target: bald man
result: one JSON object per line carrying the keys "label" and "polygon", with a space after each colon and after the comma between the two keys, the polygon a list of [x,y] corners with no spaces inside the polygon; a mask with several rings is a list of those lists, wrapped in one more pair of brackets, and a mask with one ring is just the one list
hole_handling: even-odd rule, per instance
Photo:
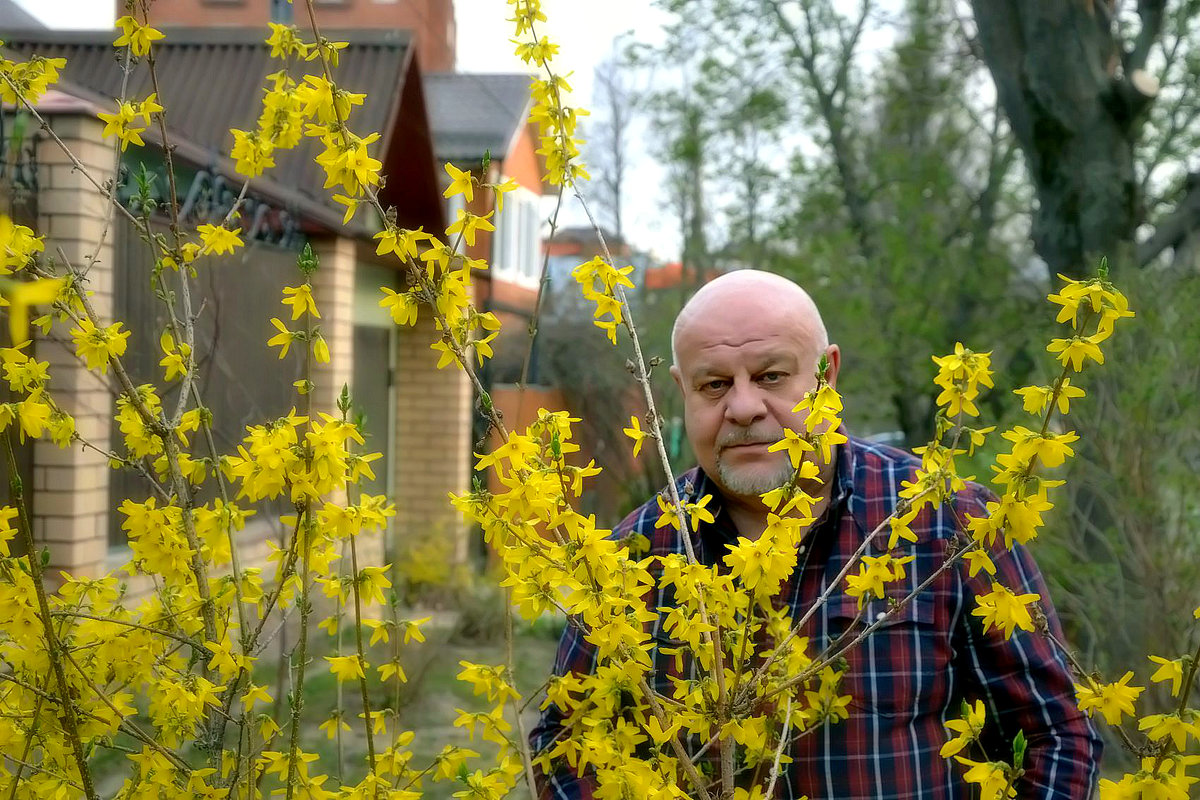
{"label": "bald man", "polygon": [[[868,602],[861,622],[857,600],[837,588],[802,631],[814,654],[854,626],[885,620],[848,658],[839,692],[853,696],[848,718],[793,741],[776,796],[841,799],[970,798],[962,767],[938,756],[947,736],[942,723],[960,715],[963,701],[984,700],[989,718],[976,760],[1011,760],[1013,738],[1023,730],[1028,746],[1016,795],[1021,798],[1089,798],[1095,786],[1102,745],[1091,721],[1076,708],[1072,677],[1060,652],[1042,634],[1017,631],[1008,641],[998,632],[985,633],[973,611],[978,596],[991,592],[991,578],[983,571],[972,577],[965,568],[944,571],[898,612],[887,612],[932,577],[962,534],[958,519],[985,515],[991,493],[973,482],[940,509],[923,509],[910,525],[918,541],[902,543],[892,555],[913,557],[906,580],[887,585],[887,597]],[[687,435],[699,466],[681,476],[676,487],[687,503],[711,494],[715,520],[691,532],[693,550],[702,564],[716,565],[738,537],[757,538],[766,527],[768,510],[760,495],[784,484],[794,473],[785,453],[769,450],[786,429],[802,431],[805,413],[792,410],[815,385],[817,364],[826,356],[825,380],[836,386],[842,354],[830,341],[816,305],[803,289],[781,276],[746,269],[724,275],[701,287],[680,312],[673,329],[671,373],[683,396]],[[799,548],[798,566],[776,597],[796,620],[814,605],[862,543],[895,510],[902,481],[911,480],[920,461],[909,453],[848,436],[827,462],[817,460],[821,480],[804,487],[820,501]],[[1052,632],[1061,642],[1062,632],[1038,569],[1023,546],[1007,550],[1000,543],[991,553],[998,581],[1016,593],[1038,592]],[[670,526],[654,527],[661,512],[654,497],[614,528],[614,536],[626,542],[644,536],[654,557],[685,552],[681,534]],[[697,676],[689,657],[675,658],[660,612],[652,631],[655,690],[672,697],[673,681]],[[556,657],[555,674],[596,670],[596,651],[574,626],[567,626]],[[562,759],[541,786],[542,797],[591,798],[596,788],[594,773],[576,774]],[[565,722],[557,706],[549,705],[530,738],[536,752],[553,752]],[[655,586],[646,598],[649,610],[672,608],[671,590]],[[887,553],[886,538],[869,544],[867,555]]]}

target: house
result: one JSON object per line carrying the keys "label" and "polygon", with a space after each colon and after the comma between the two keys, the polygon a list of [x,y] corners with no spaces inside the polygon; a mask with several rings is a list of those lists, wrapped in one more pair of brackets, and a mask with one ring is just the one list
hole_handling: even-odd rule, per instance
{"label": "house", "polygon": [[[343,228],[342,207],[330,202],[310,144],[302,144],[295,152],[277,157],[277,167],[252,182],[238,222],[247,244],[237,256],[201,266],[198,279],[200,387],[215,419],[218,451],[230,453],[248,425],[280,415],[294,402],[295,363],[279,361],[265,343],[283,286],[297,283],[296,256],[303,243],[311,243],[322,263],[313,281],[333,362],[316,373],[315,406],[332,412],[342,384],[350,384],[373,450],[385,453],[370,491],[388,493],[397,505],[394,540],[436,529],[454,541],[457,556],[466,555],[465,528],[445,496],[469,486],[472,391],[461,370],[437,370],[429,315],[415,328],[396,328],[378,305],[381,286],[404,288],[399,261],[376,258],[371,237],[379,224],[363,212]],[[258,115],[263,78],[271,71],[264,31],[234,27],[171,28],[157,51],[160,98],[167,107],[168,132],[185,228],[224,217],[242,186],[229,158],[229,127],[252,127]],[[35,342],[38,358],[49,359],[57,398],[75,415],[79,430],[97,449],[60,449],[39,440],[28,455],[35,536],[49,547],[52,568],[93,576],[124,561],[123,534],[111,511],[124,496],[146,497],[138,477],[110,470],[103,452],[120,441],[113,425],[114,399],[106,380],[81,368],[59,330]],[[164,316],[147,291],[151,263],[133,227],[116,218],[106,238],[108,202],[48,137],[32,138],[37,172],[33,221],[48,247],[80,265],[105,238],[87,280],[101,315],[125,321],[134,332],[125,358],[136,382],[157,382],[165,400],[175,400],[158,367],[157,338]],[[349,42],[337,73],[340,84],[369,98],[349,119],[353,130],[381,132],[377,152],[389,180],[380,193],[383,204],[395,206],[401,226],[439,230],[447,218],[420,69],[420,46],[408,32],[376,29],[336,30],[330,26],[328,37]],[[67,58],[62,81],[39,104],[39,112],[102,186],[120,173],[125,201],[135,176],[148,175],[160,202],[169,190],[161,140],[154,127],[144,132],[145,147],[130,146],[115,162],[112,140],[103,140],[98,112],[111,110],[122,83],[109,32],[70,33],[43,31],[8,32],[6,50],[17,58],[33,53]],[[261,513],[242,538],[249,548],[265,551],[272,514]],[[144,98],[151,90],[144,67],[132,74],[127,95]],[[206,3],[162,0],[153,13],[196,11]],[[256,8],[262,3],[222,2],[223,22]],[[161,230],[167,225],[161,201],[151,223]],[[435,46],[425,58],[442,65]]]}
{"label": "house", "polygon": [[[516,188],[504,195],[503,210],[497,210],[493,193],[477,192],[466,210],[479,216],[494,212],[495,232],[481,232],[474,246],[465,248],[469,257],[487,259],[490,269],[477,272],[474,280],[475,302],[479,310],[494,313],[502,323],[500,335],[493,344],[495,357],[484,364],[480,378],[510,427],[518,428],[531,422],[539,407],[564,408],[560,392],[540,384],[535,343],[530,341],[529,324],[535,312],[542,268],[542,241],[545,224],[542,201],[551,187],[543,182],[544,162],[537,152],[537,130],[527,120],[531,104],[529,75],[519,74],[432,73],[424,78],[437,159],[471,171],[485,183],[515,182]],[[463,204],[463,196],[455,196],[448,211],[452,219]]]}

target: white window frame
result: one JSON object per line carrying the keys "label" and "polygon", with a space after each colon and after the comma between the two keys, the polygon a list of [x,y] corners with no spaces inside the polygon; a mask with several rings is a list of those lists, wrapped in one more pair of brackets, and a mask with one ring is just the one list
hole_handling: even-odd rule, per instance
{"label": "white window frame", "polygon": [[495,216],[496,231],[493,237],[491,267],[493,278],[529,288],[536,288],[539,282],[542,250],[542,237],[539,195],[523,187],[518,187],[504,196],[504,210]]}

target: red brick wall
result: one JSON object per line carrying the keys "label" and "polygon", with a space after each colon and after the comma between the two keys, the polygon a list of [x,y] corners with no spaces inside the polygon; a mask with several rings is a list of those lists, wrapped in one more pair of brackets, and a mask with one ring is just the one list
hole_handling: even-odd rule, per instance
{"label": "red brick wall", "polygon": [[527,124],[503,164],[503,169],[506,176],[514,179],[522,186],[538,194],[543,194],[542,173],[540,158],[536,153],[537,145],[535,126]]}
{"label": "red brick wall", "polygon": [[[449,71],[454,69],[456,32],[453,0],[317,0],[315,6],[322,29],[351,28],[385,28],[411,30],[416,36],[418,65],[422,71]],[[152,24],[163,26],[219,27],[226,26],[266,28],[270,18],[270,0],[156,0],[151,10]],[[307,27],[308,21],[303,0],[294,0],[295,24],[303,30]],[[125,14],[123,0],[116,0],[118,16]]]}

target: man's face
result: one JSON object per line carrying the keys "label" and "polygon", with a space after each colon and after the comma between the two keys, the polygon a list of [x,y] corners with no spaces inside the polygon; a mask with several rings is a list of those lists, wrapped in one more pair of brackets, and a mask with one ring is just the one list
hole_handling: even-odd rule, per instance
{"label": "man's face", "polygon": [[687,434],[700,467],[716,482],[725,495],[748,501],[785,483],[793,472],[785,452],[768,452],[769,446],[782,439],[784,427],[801,432],[806,413],[791,411],[815,385],[816,362],[825,351],[832,355],[831,380],[836,378],[837,347],[822,350],[804,320],[783,311],[766,297],[730,297],[689,319],[676,340],[676,364],[671,371],[683,393]]}

